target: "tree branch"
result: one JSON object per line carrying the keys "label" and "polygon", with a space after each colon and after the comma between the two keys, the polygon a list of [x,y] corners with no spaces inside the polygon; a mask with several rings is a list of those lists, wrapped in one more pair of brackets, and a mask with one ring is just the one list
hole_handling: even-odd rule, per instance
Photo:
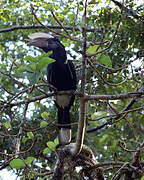
{"label": "tree branch", "polygon": [[[79,31],[81,30],[77,27],[67,26],[60,27],[62,26],[55,26],[51,25],[49,26],[45,26],[45,27],[41,25],[29,25],[25,26],[21,25],[23,26],[13,26],[9,28],[2,29],[1,28],[0,33],[4,33],[18,30],[27,29],[25,30],[30,29],[30,30],[33,29],[48,29],[46,28],[51,29],[57,29],[55,30],[63,29],[63,27],[67,30],[71,31],[75,30],[73,31]],[[85,30],[88,32],[102,32],[102,29],[100,28],[86,28]]]}
{"label": "tree branch", "polygon": [[85,98],[85,92],[86,76],[86,67],[87,63],[86,52],[87,44],[86,33],[85,29],[87,22],[86,23],[87,8],[88,2],[89,1],[85,0],[84,8],[83,23],[83,28],[82,35],[83,33],[82,53],[82,69],[81,86],[81,91],[82,97],[80,97],[80,108],[79,119],[77,135],[76,143],[76,147],[73,153],[73,155],[75,155],[79,154],[81,150],[83,145],[84,137],[86,126],[86,102],[84,96]]}
{"label": "tree branch", "polygon": [[136,97],[139,98],[143,98],[144,94],[144,92],[131,92],[124,94],[110,95],[86,95],[85,98],[86,101],[91,100],[115,100],[119,99],[132,98]]}
{"label": "tree branch", "polygon": [[[143,98],[144,94],[144,92],[130,92],[125,94],[109,95],[85,95],[84,99],[85,101],[94,100],[115,100],[119,99],[132,98]],[[55,96],[57,94],[63,95],[64,94],[74,94],[81,97],[83,95],[80,93],[73,93],[70,91],[66,92],[55,92],[49,93],[42,95],[31,98],[29,98],[25,100],[20,101],[12,103],[6,105],[6,107],[12,107],[17,106],[19,105],[33,102],[44,99],[45,98],[52,97],[50,96]]]}

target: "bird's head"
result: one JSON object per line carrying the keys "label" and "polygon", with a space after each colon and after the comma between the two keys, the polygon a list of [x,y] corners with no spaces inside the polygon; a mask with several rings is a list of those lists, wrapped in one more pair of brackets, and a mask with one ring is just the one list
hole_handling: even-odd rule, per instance
{"label": "bird's head", "polygon": [[29,46],[34,46],[40,48],[46,52],[50,51],[54,51],[60,49],[64,49],[65,51],[65,48],[58,39],[48,34],[40,32],[32,34],[31,33],[28,37],[30,38],[26,41],[30,41],[28,43]]}

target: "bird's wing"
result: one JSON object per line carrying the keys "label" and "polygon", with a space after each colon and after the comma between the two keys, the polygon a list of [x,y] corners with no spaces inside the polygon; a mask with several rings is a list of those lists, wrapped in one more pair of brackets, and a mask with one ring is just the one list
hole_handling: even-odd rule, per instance
{"label": "bird's wing", "polygon": [[75,69],[74,65],[70,59],[68,62],[68,66],[70,73],[72,79],[74,83],[74,89],[76,89],[77,82],[77,78]]}
{"label": "bird's wing", "polygon": [[52,84],[52,69],[51,65],[48,65],[47,70],[47,82],[50,84]]}

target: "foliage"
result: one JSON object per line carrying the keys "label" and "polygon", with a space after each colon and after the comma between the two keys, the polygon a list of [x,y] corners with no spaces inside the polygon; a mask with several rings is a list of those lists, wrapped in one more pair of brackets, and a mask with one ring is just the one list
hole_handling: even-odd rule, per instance
{"label": "foliage", "polygon": [[[105,179],[110,179],[115,176],[122,165],[116,163],[119,162],[124,164],[128,162],[132,167],[138,167],[141,172],[143,164],[138,165],[134,164],[134,153],[139,156],[137,162],[144,158],[143,149],[144,130],[143,126],[144,124],[143,120],[144,112],[143,106],[144,102],[143,98],[144,72],[143,68],[144,64],[143,54],[144,48],[144,32],[143,13],[144,7],[135,1],[127,0],[124,4],[125,7],[134,10],[134,13],[138,14],[140,18],[136,18],[131,12],[126,9],[121,9],[112,2],[105,1],[105,4],[98,0],[90,0],[87,9],[86,25],[83,23],[84,19],[84,1],[74,1],[69,0],[61,1],[53,0],[49,1],[43,0],[39,1],[17,0],[10,1],[2,0],[0,10],[0,35],[1,39],[0,50],[0,143],[1,147],[0,158],[0,165],[2,169],[8,166],[11,169],[16,169],[16,174],[23,179],[47,179],[51,177],[55,163],[56,158],[54,150],[58,143],[57,136],[56,109],[51,98],[53,94],[49,92],[49,87],[46,82],[46,66],[54,60],[49,57],[51,52],[47,54],[41,52],[36,49],[27,46],[26,40],[29,34],[40,31],[55,35],[59,38],[66,47],[68,58],[74,60],[77,71],[78,78],[82,80],[82,65],[81,61],[83,56],[83,28],[86,32],[87,50],[86,48],[87,58],[85,90],[86,94],[95,96],[100,95],[104,97],[87,101],[87,110],[86,114],[87,124],[84,143],[91,148],[100,163],[110,163],[104,166]],[[76,136],[77,128],[76,124],[79,118],[79,93],[76,96],[75,106],[71,109],[71,117],[73,125],[73,136]],[[31,5],[34,7],[34,11],[37,17],[47,28],[39,24],[32,14]],[[144,172],[140,174],[138,171],[136,179],[143,179]],[[118,95],[115,99],[106,95]],[[80,83],[76,92],[80,92],[81,85]],[[79,173],[74,171],[74,176],[79,177]],[[127,94],[124,99],[123,96],[117,97],[122,94]],[[129,168],[126,164],[123,168]],[[116,164],[112,166],[111,161]],[[121,178],[124,176],[122,172]]]}

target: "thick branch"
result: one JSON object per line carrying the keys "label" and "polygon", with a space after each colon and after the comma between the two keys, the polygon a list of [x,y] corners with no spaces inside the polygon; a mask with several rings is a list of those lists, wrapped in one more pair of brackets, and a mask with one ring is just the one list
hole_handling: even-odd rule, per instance
{"label": "thick branch", "polygon": [[[132,98],[143,98],[144,94],[144,92],[132,92],[125,94],[109,95],[85,95],[85,101],[94,100],[115,100],[119,99]],[[44,99],[45,98],[52,97],[50,96],[55,96],[57,94],[73,94],[70,92],[66,92],[68,93],[64,92],[59,93],[51,92],[53,93],[49,93],[35,97],[27,99],[28,100],[24,100],[12,103],[5,105],[8,106],[12,107],[17,106],[23,104],[29,103]],[[75,95],[82,96],[82,94],[80,93],[74,93]]]}
{"label": "thick branch", "polygon": [[[41,25],[28,25],[26,26],[13,26],[9,28],[1,29],[0,32],[1,33],[9,32],[22,29],[46,29],[46,27],[50,29],[59,29],[57,30],[62,29],[64,28],[60,26],[54,26],[52,25],[44,27]],[[102,32],[101,28],[86,28],[86,31],[89,32]],[[79,31],[81,30],[77,27],[68,26],[64,26],[65,29],[71,31]]]}
{"label": "thick branch", "polygon": [[84,137],[86,126],[86,113],[85,115],[86,109],[86,103],[84,98],[85,96],[85,92],[86,76],[86,67],[87,63],[86,52],[87,44],[86,33],[85,29],[86,25],[87,21],[86,23],[87,7],[88,2],[89,1],[85,0],[84,9],[84,11],[83,20],[84,18],[83,27],[84,25],[82,33],[83,34],[82,53],[82,70],[81,85],[81,89],[82,97],[80,99],[80,109],[79,118],[78,129],[76,143],[76,147],[74,151],[73,155],[75,155],[79,154],[81,150],[83,145]]}
{"label": "thick branch", "polygon": [[85,115],[86,109],[86,103],[83,98],[84,97],[81,97],[80,102],[80,109],[79,118],[78,129],[77,133],[76,146],[74,153],[73,151],[74,156],[75,154],[79,154],[83,145],[84,137],[86,126],[86,113]]}
{"label": "thick branch", "polygon": [[[120,118],[123,113],[129,113],[131,111],[132,111],[132,112],[136,110],[136,111],[142,109],[142,107],[134,109],[134,110],[130,110],[130,109],[136,101],[136,97],[135,97],[130,100],[130,101],[124,108],[121,112],[121,113],[118,114],[114,119],[116,120]],[[112,120],[110,119],[109,121],[95,128],[88,130],[87,129],[88,134],[89,132],[93,132],[98,130],[101,129],[107,125],[112,124]],[[138,92],[141,93],[143,92],[143,85]]]}
{"label": "thick branch", "polygon": [[124,94],[110,95],[86,95],[85,98],[86,101],[91,100],[115,100],[119,99],[132,98],[136,97],[141,98],[143,98],[144,92],[129,92],[131,93]]}

